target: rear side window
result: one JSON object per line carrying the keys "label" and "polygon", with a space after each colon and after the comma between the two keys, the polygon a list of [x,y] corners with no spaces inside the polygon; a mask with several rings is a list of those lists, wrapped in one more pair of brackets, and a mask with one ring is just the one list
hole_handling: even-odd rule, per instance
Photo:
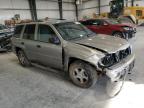
{"label": "rear side window", "polygon": [[34,24],[30,24],[32,25],[26,25],[23,36],[23,39],[34,40],[35,30],[36,25]]}
{"label": "rear side window", "polygon": [[14,34],[14,37],[19,38],[20,38],[21,33],[24,26],[23,25],[19,25],[17,26],[16,26]]}

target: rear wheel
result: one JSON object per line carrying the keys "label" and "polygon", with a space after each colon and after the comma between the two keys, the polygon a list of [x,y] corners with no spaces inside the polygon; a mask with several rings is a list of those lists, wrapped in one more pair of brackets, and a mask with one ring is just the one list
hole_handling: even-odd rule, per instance
{"label": "rear wheel", "polygon": [[95,84],[97,80],[97,74],[96,69],[95,69],[90,65],[84,62],[80,61],[75,61],[77,62],[72,63],[69,68],[69,74],[70,78],[74,84],[80,87],[84,88],[88,88],[95,85]]}
{"label": "rear wheel", "polygon": [[24,52],[25,51],[19,50],[17,53],[18,59],[20,64],[25,67],[28,66],[32,65],[31,64],[29,60],[27,58]]}

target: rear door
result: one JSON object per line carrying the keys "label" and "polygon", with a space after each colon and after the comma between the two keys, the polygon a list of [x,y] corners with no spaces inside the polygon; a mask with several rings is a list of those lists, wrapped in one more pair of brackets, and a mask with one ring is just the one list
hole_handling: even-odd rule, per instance
{"label": "rear door", "polygon": [[37,35],[37,42],[38,40],[37,47],[38,60],[41,64],[55,68],[62,69],[62,46],[61,44],[57,45],[50,42],[49,39],[49,38],[53,37],[57,37],[57,35],[53,29],[52,30],[51,26],[43,24],[39,24],[38,26]]}
{"label": "rear door", "polygon": [[29,24],[25,26],[24,32],[22,38],[21,45],[22,45],[24,49],[24,53],[25,52],[27,57],[28,57],[29,60],[33,61],[37,61],[37,56],[38,58],[37,53],[37,49],[36,44],[37,46],[37,41],[35,41],[35,34],[36,24]]}

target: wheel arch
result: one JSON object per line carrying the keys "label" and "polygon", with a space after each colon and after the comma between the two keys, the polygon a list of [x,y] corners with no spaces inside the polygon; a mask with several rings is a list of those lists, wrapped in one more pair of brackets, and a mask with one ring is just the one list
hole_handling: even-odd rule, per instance
{"label": "wheel arch", "polygon": [[93,64],[85,60],[83,60],[79,58],[73,57],[69,57],[68,61],[68,65],[67,69],[69,70],[69,68],[70,64],[71,64],[76,61],[81,61],[86,63],[90,65],[94,68],[97,69],[97,67]]}

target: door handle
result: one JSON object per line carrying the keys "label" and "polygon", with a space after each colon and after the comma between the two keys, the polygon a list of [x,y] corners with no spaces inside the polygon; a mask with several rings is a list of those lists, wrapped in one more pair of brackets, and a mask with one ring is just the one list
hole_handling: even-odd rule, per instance
{"label": "door handle", "polygon": [[24,42],[21,42],[22,45],[24,45]]}
{"label": "door handle", "polygon": [[35,46],[38,48],[41,48],[41,46],[39,45]]}

